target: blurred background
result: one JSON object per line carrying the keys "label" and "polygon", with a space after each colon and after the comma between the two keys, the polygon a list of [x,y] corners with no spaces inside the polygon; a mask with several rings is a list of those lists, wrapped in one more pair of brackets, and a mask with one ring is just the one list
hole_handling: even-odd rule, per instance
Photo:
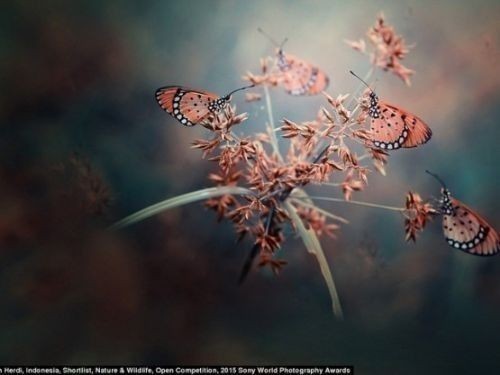
{"label": "blurred background", "polygon": [[[368,59],[343,42],[364,37],[379,11],[413,47],[403,63],[416,72],[410,89],[392,74],[378,72],[377,92],[382,98],[400,105],[424,118],[435,132],[432,140],[423,147],[394,153],[390,159],[387,177],[371,174],[368,189],[355,195],[355,199],[392,205],[403,205],[406,192],[411,189],[426,198],[439,195],[439,185],[423,172],[429,168],[443,177],[454,195],[484,215],[496,229],[500,228],[498,120],[500,76],[499,59],[500,4],[496,1],[259,1],[11,1],[0,4],[0,195],[0,362],[7,364],[354,364],[358,374],[478,373],[499,368],[500,292],[500,257],[481,258],[454,251],[443,241],[439,217],[430,224],[416,244],[404,242],[403,217],[392,212],[333,203],[320,206],[349,219],[336,240],[325,238],[322,242],[333,272],[345,314],[344,322],[334,319],[328,293],[317,264],[298,239],[289,237],[281,254],[289,263],[278,278],[265,271],[253,272],[241,288],[235,283],[251,242],[235,245],[236,237],[228,223],[217,223],[215,215],[198,203],[175,209],[119,232],[106,232],[106,226],[122,217],[165,198],[210,186],[206,175],[216,167],[189,146],[193,140],[207,135],[203,128],[183,128],[159,108],[153,97],[156,87],[179,84],[223,94],[242,85],[241,76],[249,70],[257,74],[260,58],[272,54],[274,47],[256,30],[260,26],[277,39],[290,38],[285,50],[320,65],[331,77],[330,95],[353,92],[360,83],[347,73],[350,68],[362,75],[370,68]],[[312,120],[325,101],[323,97],[295,98],[278,89],[271,91],[276,121],[285,116],[295,121]],[[252,116],[244,125],[247,134],[263,130],[266,116],[261,102],[244,103],[244,95],[235,95],[234,103]],[[321,193],[341,197],[340,191],[324,188]]]}

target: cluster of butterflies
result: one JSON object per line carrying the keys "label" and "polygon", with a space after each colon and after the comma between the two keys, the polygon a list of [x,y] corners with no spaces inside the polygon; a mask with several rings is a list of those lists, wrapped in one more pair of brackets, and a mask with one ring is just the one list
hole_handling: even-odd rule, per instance
{"label": "cluster of butterflies", "polygon": [[[432,132],[428,125],[420,118],[398,106],[380,100],[374,91],[359,77],[351,71],[351,73],[363,82],[370,90],[370,103],[368,111],[370,119],[371,147],[383,150],[394,150],[402,148],[412,148],[424,144],[430,140]],[[447,243],[454,248],[476,255],[494,255],[500,251],[500,243],[498,233],[480,216],[461,202],[451,196],[449,191],[439,177],[429,172],[442,183],[440,206],[440,210],[443,216],[443,231]],[[237,89],[222,97],[205,91],[189,89],[181,86],[168,86],[160,88],[156,91],[156,100],[165,111],[185,126],[195,126],[212,115],[220,113],[230,103],[232,93],[252,87],[253,85]],[[277,67],[283,76],[282,84],[286,92],[295,96],[315,95],[325,90],[329,83],[329,79],[323,70],[308,62],[283,52],[283,45],[287,39],[279,45],[267,36],[277,47]]]}

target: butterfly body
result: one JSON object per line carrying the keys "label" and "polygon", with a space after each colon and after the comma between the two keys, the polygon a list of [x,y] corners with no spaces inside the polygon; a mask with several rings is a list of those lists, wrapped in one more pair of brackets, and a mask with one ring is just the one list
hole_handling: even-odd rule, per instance
{"label": "butterfly body", "polygon": [[294,60],[295,59],[293,59],[289,61],[282,50],[280,49],[277,54],[278,56],[277,65],[280,71],[283,72],[287,72],[292,66],[291,62]]}
{"label": "butterfly body", "polygon": [[450,191],[446,188],[442,188],[441,193],[440,208],[443,215],[443,232],[446,242],[452,247],[474,255],[485,256],[496,255],[500,250],[500,242],[498,234],[482,217],[464,204],[451,196]]}
{"label": "butterfly body", "polygon": [[294,96],[311,95],[316,95],[326,89],[329,83],[329,77],[321,70],[310,63],[288,54],[286,54],[279,48],[277,55],[277,67],[283,75],[283,79],[282,83],[287,93]]}
{"label": "butterfly body", "polygon": [[368,111],[371,121],[370,129],[372,136],[371,141],[374,147],[386,150],[392,150],[402,148],[409,148],[416,147],[425,143],[431,138],[432,132],[425,122],[416,116],[400,108],[379,99],[373,90],[370,94],[370,105]]}

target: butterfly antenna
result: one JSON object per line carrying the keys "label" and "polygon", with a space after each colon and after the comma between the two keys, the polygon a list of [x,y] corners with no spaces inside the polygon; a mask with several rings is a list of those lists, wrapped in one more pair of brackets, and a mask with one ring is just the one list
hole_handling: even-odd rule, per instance
{"label": "butterfly antenna", "polygon": [[275,39],[273,38],[261,28],[259,27],[257,30],[268,39],[270,40],[272,44],[273,44],[281,51],[284,45],[288,40],[287,36],[281,43],[277,43]]}
{"label": "butterfly antenna", "polygon": [[374,92],[372,88],[360,77],[351,70],[349,70],[350,73],[357,78],[372,92]]}
{"label": "butterfly antenna", "polygon": [[438,175],[431,172],[428,170],[426,170],[424,171],[433,177],[441,184],[444,189],[447,189],[446,184],[444,182]]}
{"label": "butterfly antenna", "polygon": [[[272,44],[273,44],[277,47],[280,47],[280,44],[275,41],[270,35],[265,32],[262,28],[258,27],[258,29],[257,30],[268,39],[270,40]],[[286,42],[286,39],[285,40]]]}
{"label": "butterfly antenna", "polygon": [[288,40],[288,37],[285,37],[281,44],[279,46],[279,50],[282,51],[283,47]]}
{"label": "butterfly antenna", "polygon": [[251,85],[242,87],[234,90],[229,93],[225,96],[225,98],[229,98],[232,94],[238,91],[239,91],[251,88],[255,86],[255,84],[253,84]]}

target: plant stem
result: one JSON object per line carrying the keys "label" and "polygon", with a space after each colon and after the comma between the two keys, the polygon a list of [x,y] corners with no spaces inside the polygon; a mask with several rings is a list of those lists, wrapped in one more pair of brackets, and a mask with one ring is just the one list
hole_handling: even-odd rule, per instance
{"label": "plant stem", "polygon": [[[283,159],[279,149],[278,140],[276,135],[274,122],[273,115],[272,105],[268,87],[267,85],[264,85],[264,93],[268,118],[268,131],[270,138],[272,147],[275,154],[282,163]],[[238,283],[241,285],[245,280],[251,268],[253,261],[259,252],[259,244],[254,244],[249,254],[246,259],[239,276]],[[268,235],[275,215],[275,207],[273,206],[270,210],[266,218],[265,225],[265,234]],[[278,198],[281,199],[281,196]],[[284,192],[282,195],[286,193]]]}
{"label": "plant stem", "polygon": [[342,183],[338,182],[340,183],[325,182],[321,182],[321,186],[325,186],[338,187],[342,185]]}
{"label": "plant stem", "polygon": [[128,216],[115,223],[108,228],[111,230],[120,229],[148,218],[166,210],[194,202],[220,196],[229,194],[240,195],[255,195],[251,190],[242,187],[232,186],[221,186],[219,187],[215,187],[203,189],[180,195],[170,198],[147,207]]}
{"label": "plant stem", "polygon": [[268,86],[264,84],[264,90],[266,106],[268,116],[269,128],[269,133],[272,145],[274,152],[282,163],[283,159],[279,150],[278,140],[276,136],[273,114],[272,105],[269,92]]}
{"label": "plant stem", "polygon": [[332,274],[323,250],[316,234],[312,229],[307,229],[299,215],[296,208],[288,201],[284,201],[284,207],[289,215],[291,220],[296,226],[298,233],[301,237],[308,252],[309,252],[315,256],[319,264],[321,272],[326,283],[329,291],[332,303],[332,308],[334,313],[339,319],[343,318],[342,308]]}
{"label": "plant stem", "polygon": [[[348,220],[342,217],[333,214],[316,206],[316,205],[308,203],[296,198],[292,197],[292,201],[297,203],[305,207],[314,209],[315,210],[323,214],[324,215],[341,222],[348,225],[349,221]],[[306,199],[310,199],[312,197],[308,196],[307,195]]]}
{"label": "plant stem", "polygon": [[363,156],[358,157],[358,161],[364,160],[365,159],[371,156],[369,155],[371,154],[366,153],[366,154],[361,155]]}
{"label": "plant stem", "polygon": [[[347,200],[340,198],[327,197],[315,196],[308,196],[307,199],[318,200],[338,202],[357,205],[365,206],[375,208],[379,208],[388,210],[393,211],[404,212],[406,208],[384,205],[378,204],[360,201],[351,200]],[[302,197],[292,197],[295,199],[305,199]]]}

